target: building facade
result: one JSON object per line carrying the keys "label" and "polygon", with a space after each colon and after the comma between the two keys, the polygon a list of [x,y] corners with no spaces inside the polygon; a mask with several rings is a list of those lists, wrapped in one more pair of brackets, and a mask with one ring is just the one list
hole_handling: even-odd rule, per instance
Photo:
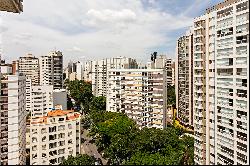
{"label": "building facade", "polygon": [[167,96],[166,71],[163,69],[109,69],[108,72],[108,79],[107,86],[108,84],[107,101],[107,111],[117,112],[121,112],[127,114],[129,118],[131,118],[141,127],[154,127],[162,129],[166,127]]}
{"label": "building facade", "polygon": [[177,42],[176,59],[176,82],[175,86],[176,92],[176,99],[177,117],[182,123],[189,126],[193,126],[193,35],[192,28],[191,30],[187,32],[184,36],[180,37]]}
{"label": "building facade", "polygon": [[49,112],[47,116],[36,118],[31,119],[30,130],[30,161],[31,165],[56,165],[60,164],[63,160],[68,158],[69,155],[75,156],[80,153],[80,132],[81,134],[80,125],[80,121],[81,117],[80,113],[78,113],[71,111],[54,110]]}
{"label": "building facade", "polygon": [[117,58],[110,58],[94,61],[91,62],[91,78],[93,95],[98,96],[106,96],[107,90],[107,79],[108,75],[107,71],[110,69],[122,69],[137,68],[137,64],[135,59],[128,58],[124,57],[119,57]]}
{"label": "building facade", "polygon": [[79,61],[77,61],[76,64],[76,79],[79,80],[83,80],[83,63]]}
{"label": "building facade", "polygon": [[53,90],[53,107],[55,107],[57,105],[61,105],[63,110],[67,110],[67,93],[66,89],[56,89],[58,90]]}
{"label": "building facade", "polygon": [[195,147],[194,156],[195,164],[201,164],[244,165],[249,164],[249,126],[249,94],[249,82],[248,78],[249,70],[249,0],[227,0],[223,2],[207,9],[206,13],[199,17],[195,18],[194,23],[194,119],[195,141]]}
{"label": "building facade", "polygon": [[41,86],[39,85],[37,86],[31,86],[30,97],[31,105],[30,103],[31,117],[33,118],[38,117],[42,117],[47,115],[48,111],[52,109],[53,107],[53,86],[51,85],[45,85]]}
{"label": "building facade", "polygon": [[171,58],[167,58],[166,55],[158,55],[157,52],[154,52],[151,56],[151,61],[147,63],[147,68],[152,69],[165,69],[166,71],[167,77],[166,75],[167,80],[167,84],[168,86],[172,86],[173,84],[173,78],[174,80],[173,76],[172,65],[173,63]]}
{"label": "building facade", "polygon": [[21,57],[19,59],[18,67],[19,73],[23,73],[26,77],[27,79],[31,79],[31,85],[39,85],[40,81],[39,66],[39,59],[32,55],[33,54],[28,54],[27,56]]}
{"label": "building facade", "polygon": [[26,117],[25,104],[26,106],[25,97],[25,76],[18,74],[14,75],[6,74],[1,75],[1,94],[0,98],[1,104],[0,102],[1,107],[0,112],[1,112],[0,121],[0,130],[1,128],[0,137],[0,165],[25,165],[26,163]]}
{"label": "building facade", "polygon": [[63,57],[62,52],[58,51],[53,51],[48,54],[49,55],[43,56],[42,55],[39,59],[40,73],[40,84],[43,85],[53,85],[53,88],[56,89],[62,89],[63,85]]}
{"label": "building facade", "polygon": [[92,82],[92,61],[88,61],[84,63],[83,72],[83,77],[84,81],[88,82]]}

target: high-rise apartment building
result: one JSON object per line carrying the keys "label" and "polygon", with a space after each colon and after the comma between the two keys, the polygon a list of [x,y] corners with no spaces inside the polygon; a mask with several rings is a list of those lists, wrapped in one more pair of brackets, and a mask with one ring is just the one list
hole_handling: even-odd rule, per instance
{"label": "high-rise apartment building", "polygon": [[110,69],[124,69],[137,68],[137,64],[135,59],[123,57],[119,57],[117,58],[110,58],[94,61],[91,62],[91,74],[92,90],[94,95],[97,96],[106,96],[107,90],[107,79],[108,75],[107,71]]}
{"label": "high-rise apartment building", "polygon": [[176,85],[175,84],[175,78],[176,80],[175,71],[175,62],[172,62],[171,69],[172,67],[172,86]]}
{"label": "high-rise apartment building", "polygon": [[61,89],[63,86],[63,57],[62,52],[58,51],[53,51],[48,54],[49,55],[43,56],[42,55],[39,59],[40,73],[40,84],[43,85],[53,85],[53,88],[56,89]]}
{"label": "high-rise apartment building", "polygon": [[71,60],[68,64],[67,68],[65,69],[66,79],[69,79],[70,81],[77,80],[83,80],[84,76],[84,70],[83,63],[79,61],[78,61],[74,63],[71,62]]}
{"label": "high-rise apartment building", "polygon": [[166,127],[167,94],[166,73],[164,69],[108,69],[107,96],[107,111],[117,112],[121,112],[127,114],[129,118],[131,118],[141,127],[150,127],[161,128],[161,129]]}
{"label": "high-rise apartment building", "polygon": [[76,67],[76,79],[79,80],[83,80],[83,63],[79,61],[78,61],[75,63]]}
{"label": "high-rise apartment building", "polygon": [[194,113],[195,148],[194,155],[195,164],[199,164],[244,165],[249,164],[249,90],[249,82],[248,78],[249,70],[249,0],[227,0],[223,2],[207,9],[206,13],[199,17],[195,18],[194,23]]}
{"label": "high-rise apartment building", "polygon": [[39,85],[40,81],[39,68],[39,59],[34,56],[31,54],[27,54],[26,56],[20,57],[18,61],[13,61],[12,66],[12,72],[16,72],[23,73],[26,77],[26,108],[27,112],[31,112],[31,90],[32,86],[34,86]]}
{"label": "high-rise apartment building", "polygon": [[60,164],[63,160],[68,158],[68,156],[75,156],[80,153],[80,122],[81,117],[80,113],[75,112],[71,111],[55,110],[48,112],[47,116],[35,118],[31,119],[30,130],[30,161],[31,165],[56,165]]}
{"label": "high-rise apartment building", "polygon": [[166,71],[167,77],[166,75],[167,81],[167,85],[173,85],[173,81],[172,64],[172,60],[171,58],[167,58],[166,55],[157,55],[157,52],[154,52],[151,56],[151,60],[152,61],[148,62],[148,68],[151,69],[166,69]]}
{"label": "high-rise apartment building", "polygon": [[193,33],[191,28],[185,35],[179,38],[177,42],[176,53],[176,82],[175,86],[176,92],[176,99],[177,117],[182,123],[189,126],[193,126]]}
{"label": "high-rise apartment building", "polygon": [[19,67],[19,60],[14,60],[16,61],[12,61],[12,73],[15,74],[16,74],[17,71],[18,73]]}
{"label": "high-rise apartment building", "polygon": [[31,85],[39,85],[40,81],[39,68],[39,59],[34,56],[31,54],[27,54],[26,56],[22,57],[20,57],[18,63],[19,61],[19,65],[18,67],[19,73],[23,73],[25,75],[27,79],[31,79]]}
{"label": "high-rise apartment building", "polygon": [[3,73],[1,77],[1,84],[0,91],[1,89],[0,103],[1,107],[0,108],[0,138],[0,165],[25,165],[26,163],[26,117],[25,104],[26,106],[25,97],[25,76],[17,73],[16,75],[7,74]]}
{"label": "high-rise apartment building", "polygon": [[167,75],[167,83],[168,85],[172,85],[173,81],[172,67],[172,63],[173,63],[171,58],[167,58],[165,64]]}
{"label": "high-rise apartment building", "polygon": [[92,61],[88,61],[84,63],[83,72],[83,77],[84,81],[88,82],[92,82],[92,72],[91,74],[92,70]]}
{"label": "high-rise apartment building", "polygon": [[32,118],[46,116],[49,110],[51,110],[53,107],[53,86],[51,85],[45,85],[41,86],[39,85],[37,86],[31,86],[30,99],[31,102],[30,103],[31,116]]}

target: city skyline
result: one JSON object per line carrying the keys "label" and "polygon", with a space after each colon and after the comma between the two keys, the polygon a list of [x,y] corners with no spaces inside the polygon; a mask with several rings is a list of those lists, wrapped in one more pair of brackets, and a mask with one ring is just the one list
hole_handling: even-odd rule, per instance
{"label": "city skyline", "polygon": [[[199,0],[193,1],[165,1],[145,0],[135,1],[127,0],[103,2],[98,0],[94,1],[75,1],[74,4],[64,1],[56,2],[38,1],[34,2],[27,0],[23,2],[25,12],[17,15],[13,15],[7,12],[1,13],[0,24],[1,38],[0,51],[3,58],[7,61],[31,53],[36,56],[41,56],[52,50],[58,49],[64,53],[66,64],[70,59],[84,61],[117,56],[136,57],[139,61],[146,62],[150,54],[155,51],[173,58],[175,54],[175,42],[179,35],[183,34],[188,27],[192,25],[193,18],[201,14],[206,8],[219,2],[215,0],[211,1],[203,1]],[[15,46],[16,50],[12,50],[13,46]]]}
{"label": "city skyline", "polygon": [[249,22],[249,0],[188,0],[111,0],[107,1],[95,0],[77,0],[70,2],[63,0],[39,0],[35,1],[25,0],[0,0],[0,57],[0,165],[35,165],[39,164],[80,165],[249,165]]}

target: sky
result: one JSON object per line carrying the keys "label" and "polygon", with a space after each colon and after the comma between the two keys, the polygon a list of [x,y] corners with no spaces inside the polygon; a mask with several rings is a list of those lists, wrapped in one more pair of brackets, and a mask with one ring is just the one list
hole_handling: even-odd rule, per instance
{"label": "sky", "polygon": [[73,61],[81,61],[96,60],[104,58],[123,56],[135,58],[140,62],[145,62],[150,59],[150,54],[155,51],[160,54],[164,54],[171,58],[174,58],[177,39],[184,34],[192,24],[194,18],[204,13],[205,9],[222,1],[223,0],[24,0],[23,5],[23,12],[19,14],[4,12],[0,11],[0,55],[8,62],[18,59],[18,57],[31,53],[35,56],[46,55],[49,51],[58,50],[62,51],[64,56],[64,62]]}

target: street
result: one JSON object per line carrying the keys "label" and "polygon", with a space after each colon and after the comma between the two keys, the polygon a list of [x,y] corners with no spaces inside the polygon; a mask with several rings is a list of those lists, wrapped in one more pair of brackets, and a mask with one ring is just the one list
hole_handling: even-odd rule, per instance
{"label": "street", "polygon": [[85,141],[81,146],[81,153],[86,154],[90,156],[94,156],[97,160],[98,158],[101,159],[103,165],[106,165],[107,164],[107,160],[105,160],[97,150],[97,148],[95,144],[89,142],[93,139],[92,138],[87,136],[87,135],[89,132],[89,131],[84,129],[83,131],[82,138],[86,139],[85,140]]}

